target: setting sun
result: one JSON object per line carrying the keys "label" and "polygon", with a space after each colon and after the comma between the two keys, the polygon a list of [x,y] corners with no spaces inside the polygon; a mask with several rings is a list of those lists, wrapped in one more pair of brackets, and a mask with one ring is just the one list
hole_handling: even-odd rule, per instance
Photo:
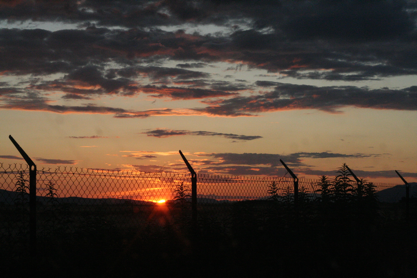
{"label": "setting sun", "polygon": [[163,204],[167,201],[165,199],[161,199],[161,200],[156,201],[156,203],[161,204]]}

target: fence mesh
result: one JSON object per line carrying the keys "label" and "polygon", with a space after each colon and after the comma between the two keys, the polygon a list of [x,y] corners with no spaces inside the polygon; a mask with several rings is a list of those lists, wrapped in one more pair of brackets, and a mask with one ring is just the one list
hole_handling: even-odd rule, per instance
{"label": "fence mesh", "polygon": [[[46,238],[52,235],[84,233],[89,230],[105,230],[113,227],[126,230],[144,229],[153,223],[168,222],[185,223],[191,221],[191,175],[187,173],[150,173],[72,168],[57,168],[37,170],[37,236]],[[291,206],[294,200],[294,187],[293,179],[288,177],[238,176],[221,176],[206,174],[198,174],[198,193],[197,197],[199,220],[207,224],[214,222],[226,230],[231,229],[232,218],[241,220],[244,226],[246,219],[266,217],[265,211],[273,211],[270,200],[279,200]],[[15,250],[17,246],[27,244],[29,237],[29,167],[20,164],[6,165],[0,164],[0,234],[3,244],[9,244]],[[299,179],[299,199],[311,201],[319,196],[318,180]],[[245,201],[251,201],[249,206]]]}
{"label": "fence mesh", "polygon": [[[353,264],[360,266],[372,256],[378,263],[391,254],[400,255],[407,249],[416,228],[402,232],[401,227],[410,227],[409,223],[402,225],[398,220],[404,219],[404,203],[382,204],[379,208],[349,191],[349,198],[334,195],[339,201],[325,201],[322,184],[317,180],[299,179],[298,184],[298,201],[296,206],[293,178],[287,177],[197,175],[197,222],[191,206],[191,175],[187,173],[146,173],[68,168],[46,169],[37,170],[36,224],[36,257],[31,256],[30,226],[29,191],[29,168],[24,165],[0,165],[0,259],[5,269],[2,273],[14,273],[13,277],[38,277],[36,271],[46,277],[63,274],[69,277],[77,276],[132,277],[145,273],[149,276],[161,276],[176,273],[186,276],[195,276],[209,270],[207,277],[215,276],[227,270],[240,276],[268,274],[280,272],[284,276],[298,276],[298,268],[304,267],[310,273],[320,273],[321,277],[341,276],[345,271],[327,273],[331,267],[329,258],[335,257],[335,250],[348,250],[340,260],[351,262],[351,258],[358,258]],[[393,240],[386,246],[394,246],[381,253],[380,238]],[[417,205],[410,211],[410,219],[417,219]],[[394,186],[376,184],[378,190]],[[415,258],[406,252],[403,261]],[[253,272],[248,272],[245,265],[254,266]],[[359,188],[353,181],[350,189]],[[397,246],[399,237],[405,244]],[[375,245],[371,254],[367,249]],[[169,271],[159,273],[163,268]],[[324,276],[318,271],[324,269]]]}
{"label": "fence mesh", "polygon": [[[157,203],[171,200],[180,201],[176,199],[177,190],[180,186],[186,189],[190,187],[190,175],[179,173],[141,173],[71,168],[58,168],[53,170],[48,169],[38,170],[36,181],[37,185],[36,200],[37,234],[38,238],[46,238],[52,235],[84,233],[89,230],[106,230],[113,228],[132,230],[147,226],[154,222],[161,221],[162,207]],[[5,166],[0,164],[0,236],[3,246],[8,246],[15,250],[27,245],[29,238],[29,167],[17,164]],[[174,204],[173,213],[178,206]],[[189,202],[183,202],[186,206]]]}

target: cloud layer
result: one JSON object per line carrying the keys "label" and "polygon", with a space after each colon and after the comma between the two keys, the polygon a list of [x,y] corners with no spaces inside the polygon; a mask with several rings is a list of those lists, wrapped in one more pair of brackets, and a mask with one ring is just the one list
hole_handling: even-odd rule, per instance
{"label": "cloud layer", "polygon": [[[77,161],[73,160],[53,159],[49,159],[45,158],[35,157],[34,159],[42,164],[61,165],[74,165],[78,162]],[[12,155],[0,155],[0,159],[20,160],[24,160],[21,157]]]}
{"label": "cloud layer", "polygon": [[[332,159],[341,159],[345,160],[352,159],[363,159],[383,156],[379,154],[364,154],[360,153],[354,154],[348,154],[328,152],[297,152],[299,153],[285,154],[247,153],[204,153],[196,154],[199,159],[191,160],[193,165],[197,165],[202,173],[219,173],[235,175],[247,175],[290,176],[279,160],[283,160],[293,171],[297,176],[320,176],[324,175],[329,176],[336,176],[338,168],[327,170],[318,170],[314,169],[314,165],[305,164],[305,159],[321,159],[325,160]],[[355,169],[351,167],[354,172],[358,177],[367,179],[378,178],[396,178],[398,177],[394,170],[374,171]],[[410,172],[402,172],[402,176],[410,178],[416,178],[417,174]]]}
{"label": "cloud layer", "polygon": [[101,139],[108,138],[110,137],[102,136],[92,135],[94,136],[68,136],[68,138],[75,139]]}
{"label": "cloud layer", "polygon": [[[257,1],[215,0],[172,0],[116,1],[80,0],[50,1],[10,0],[0,2],[0,109],[10,116],[10,110],[78,115],[70,118],[75,121],[80,115],[91,114],[113,117],[108,123],[123,122],[116,130],[127,130],[129,124],[143,124],[144,134],[154,138],[165,138],[175,136],[204,136],[208,138],[223,138],[241,142],[264,142],[269,132],[261,120],[271,117],[247,119],[251,123],[259,124],[253,132],[226,133],[216,130],[213,120],[209,126],[185,126],[179,131],[163,119],[174,116],[180,118],[188,116],[197,121],[201,117],[254,117],[291,110],[318,110],[328,124],[330,117],[339,117],[348,107],[377,110],[382,119],[386,110],[407,111],[408,116],[417,111],[417,87],[414,81],[417,74],[417,3],[413,0],[313,0],[261,0]],[[283,174],[279,159],[305,173],[328,173],[314,170],[308,163],[313,159],[351,159],[374,158],[377,154],[347,154],[342,150],[322,152],[299,152],[287,154],[259,153],[261,149],[250,149],[243,153],[201,153],[192,161],[208,171],[221,171],[232,174]],[[136,164],[158,159],[159,153],[130,152],[125,154],[128,159],[137,159],[131,167],[139,169],[168,169],[155,165],[144,166]],[[40,163],[72,165],[79,162],[74,160],[37,158]],[[108,136],[80,135],[66,136],[67,139],[104,139]],[[383,171],[360,174],[387,177],[393,174]],[[233,124],[245,119],[223,119]],[[20,159],[6,154],[0,159]],[[167,141],[154,139],[159,143]]]}
{"label": "cloud layer", "polygon": [[[249,116],[267,112],[292,109],[315,109],[332,112],[346,106],[376,109],[416,110],[416,87],[397,89],[369,89],[355,86],[354,82],[417,74],[416,1],[364,1],[348,0],[328,2],[323,0],[313,1],[219,1],[215,0],[183,1],[171,0],[157,1],[69,1],[59,2],[14,0],[0,3],[0,19],[17,28],[11,28],[6,24],[0,24],[1,59],[0,72],[4,76],[21,78],[19,84],[8,81],[0,83],[0,108],[67,113],[89,113],[112,114],[118,118],[143,118],[156,115],[190,115]],[[272,81],[220,80],[221,75],[226,78],[232,75],[219,72],[214,74],[209,70],[216,62],[230,63],[230,68],[240,72],[244,64],[247,69],[266,70],[283,78],[352,82],[350,86],[304,86]],[[163,107],[136,110],[95,104],[95,100],[105,96],[131,97],[144,94],[151,98],[175,101],[199,100],[207,106],[195,108],[187,103],[181,110]],[[59,28],[26,28],[16,22],[53,23]],[[61,101],[57,105],[50,95],[61,93]],[[210,25],[219,28],[219,32],[208,32]],[[197,28],[195,32],[185,32],[190,28]],[[77,103],[69,105],[65,101]]]}
{"label": "cloud layer", "polygon": [[267,112],[284,110],[305,109],[315,109],[333,113],[339,113],[338,109],[348,106],[362,108],[404,110],[417,111],[417,85],[400,90],[392,90],[386,89],[372,90],[365,88],[359,88],[354,86],[324,87],[278,83],[271,84],[271,82],[257,82],[262,86],[267,86],[274,85],[275,87],[273,91],[254,96],[242,97],[236,97],[221,101],[212,102],[208,102],[208,107],[195,110],[213,115],[234,116],[252,116],[262,112]]}
{"label": "cloud layer", "polygon": [[200,136],[215,136],[224,137],[228,139],[239,140],[244,141],[248,141],[262,138],[262,136],[255,136],[241,135],[229,133],[222,133],[206,131],[195,131],[183,130],[161,129],[153,129],[155,130],[150,130],[142,133],[145,134],[151,137],[161,138],[165,138],[173,136],[183,136],[187,135]]}

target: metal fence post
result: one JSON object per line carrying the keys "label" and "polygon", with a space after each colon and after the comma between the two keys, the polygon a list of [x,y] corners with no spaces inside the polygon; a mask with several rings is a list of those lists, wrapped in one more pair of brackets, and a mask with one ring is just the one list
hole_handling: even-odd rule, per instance
{"label": "metal fence post", "polygon": [[29,195],[30,217],[29,221],[30,243],[30,253],[32,257],[36,255],[36,197],[36,176],[37,168],[35,164],[31,159],[26,153],[14,139],[10,134],[9,138],[29,166],[29,176],[30,174],[29,183]]}
{"label": "metal fence post", "polygon": [[181,151],[180,149],[179,152],[186,165],[190,172],[192,177],[191,176],[192,188],[192,218],[193,228],[195,232],[197,229],[197,175],[196,173],[186,158]]}
{"label": "metal fence post", "polygon": [[406,220],[408,224],[409,218],[409,203],[410,187],[408,183],[396,169],[395,171],[400,178],[401,178],[404,183],[406,187]]}
{"label": "metal fence post", "polygon": [[298,192],[299,194],[298,181],[299,181],[297,177],[287,165],[280,159],[280,161],[286,169],[289,172],[293,179],[294,185],[294,206],[297,213],[298,210]]}
{"label": "metal fence post", "polygon": [[362,181],[358,178],[350,168],[346,165],[346,167],[355,180],[356,180],[358,188],[358,197],[361,198],[362,196],[363,185]]}
{"label": "metal fence post", "polygon": [[350,173],[356,181],[357,185],[358,201],[358,217],[363,214],[364,210],[362,197],[364,192],[363,180],[359,179],[350,168],[346,165],[346,167]]}

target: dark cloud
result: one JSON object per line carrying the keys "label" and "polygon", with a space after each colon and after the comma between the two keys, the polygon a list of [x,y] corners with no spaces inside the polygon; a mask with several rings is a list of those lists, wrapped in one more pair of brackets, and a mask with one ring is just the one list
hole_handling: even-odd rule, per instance
{"label": "dark cloud", "polygon": [[175,110],[167,108],[162,108],[164,109],[157,109],[141,111],[126,111],[122,113],[117,113],[114,118],[146,118],[152,116],[184,116],[197,115],[194,112],[185,110]]}
{"label": "dark cloud", "polygon": [[10,155],[0,155],[0,158],[5,159],[10,159],[19,160],[23,160],[23,158],[21,157]]}
{"label": "dark cloud", "polygon": [[57,91],[67,93],[62,97],[65,99],[90,99],[89,95],[114,94],[131,95],[138,91],[138,87],[131,80],[124,78],[119,78],[117,79],[104,77],[102,72],[95,66],[84,66],[73,71],[60,80],[42,82],[37,85],[31,86],[31,88],[41,91]]}
{"label": "dark cloud", "polygon": [[120,172],[124,170],[125,169],[119,168],[108,169],[104,168],[85,168],[88,169],[90,171],[98,172],[101,173],[105,173]]}
{"label": "dark cloud", "polygon": [[161,3],[156,3],[152,1],[132,1],[128,0],[119,2],[90,0],[84,1],[69,0],[65,1],[48,1],[44,0],[38,1],[16,1],[9,1],[14,4],[4,5],[1,10],[0,18],[15,20],[37,20],[61,22],[84,22],[95,21],[102,25],[137,26],[144,26],[166,24],[170,22],[169,17],[162,9],[167,5],[161,5]]}
{"label": "dark cloud", "polygon": [[62,165],[75,165],[76,163],[76,161],[75,160],[71,160],[53,159],[49,159],[36,157],[35,160],[41,162],[41,164],[45,164]]}
{"label": "dark cloud", "polygon": [[253,175],[260,176],[258,175],[273,176],[283,176],[286,174],[286,170],[284,168],[270,167],[261,167],[241,166],[235,165],[233,166],[211,167],[206,167],[202,172],[201,170],[202,173],[209,172],[213,172],[221,174],[231,175],[244,176],[249,175]]}
{"label": "dark cloud", "polygon": [[98,106],[92,104],[88,104],[84,106],[75,106],[53,105],[49,104],[47,100],[43,97],[36,93],[28,93],[15,98],[6,99],[6,104],[0,107],[0,109],[14,109],[21,110],[42,111],[58,113],[83,113],[106,114],[125,113],[129,112],[124,109],[108,107]]}
{"label": "dark cloud", "polygon": [[158,157],[154,155],[142,155],[138,157],[135,158],[138,159],[154,159]]}
{"label": "dark cloud", "polygon": [[194,135],[195,136],[217,136],[224,137],[228,139],[247,141],[258,139],[262,138],[262,136],[254,136],[242,135],[227,133],[223,133],[204,131],[196,131],[182,130],[160,129],[153,129],[155,130],[150,130],[142,133],[150,137],[163,138],[174,136]]}
{"label": "dark cloud", "polygon": [[157,165],[130,165],[136,170],[141,172],[152,173],[156,173],[161,172],[167,173],[172,172],[172,168],[168,167],[161,166]]}
{"label": "dark cloud", "polygon": [[[33,86],[30,88],[45,91],[59,91],[67,94],[62,98],[69,99],[89,99],[88,95],[113,94],[132,95],[138,92],[152,93],[155,97],[169,97],[175,99],[186,99],[225,96],[231,93],[219,91],[222,90],[238,90],[243,88],[224,83],[223,87],[221,86],[211,85],[215,90],[180,87],[154,86],[155,85],[139,86],[131,79],[142,74],[142,78],[147,77],[154,81],[159,81],[163,83],[175,82],[176,84],[195,85],[204,81],[197,80],[187,83],[187,79],[208,77],[208,74],[199,72],[172,68],[152,67],[147,67],[125,68],[117,70],[111,69],[107,71],[107,74],[101,71],[99,67],[90,65],[76,69],[61,80],[43,82],[38,85]],[[203,82],[201,85],[210,85]],[[121,78],[115,78],[118,74]]]}
{"label": "dark cloud", "polygon": [[[401,90],[372,90],[354,87],[320,87],[284,84],[258,80],[253,86],[244,86],[240,81],[230,82],[206,81],[214,75],[196,69],[210,67],[212,62],[228,62],[234,72],[256,68],[278,73],[280,78],[314,79],[331,81],[338,80],[351,82],[417,74],[417,37],[415,3],[411,1],[363,1],[353,0],[331,1],[326,0],[238,1],[197,0],[129,1],[15,1],[0,2],[0,18],[8,22],[61,23],[73,23],[76,28],[53,31],[39,29],[9,28],[0,29],[0,74],[22,78],[31,85],[19,90],[41,93],[58,92],[64,93],[63,99],[74,101],[92,100],[105,94],[130,96],[143,92],[153,97],[181,100],[213,98],[224,98],[219,102],[206,102],[209,107],[196,109],[194,113],[222,116],[253,116],[260,112],[290,109],[318,109],[335,113],[339,107],[350,106],[377,109],[415,110],[415,91],[412,87]],[[2,109],[21,109],[57,112],[98,113],[116,113],[118,118],[145,117],[152,115],[170,115],[167,110],[135,112],[111,107],[51,105],[46,98],[23,101],[18,97],[12,100],[9,88],[0,88]],[[263,90],[268,87],[277,87],[274,92],[249,96],[238,95],[242,90]],[[206,34],[197,30],[209,24],[224,28],[228,31]],[[186,32],[188,27],[199,27],[191,34]],[[177,66],[173,68],[160,66],[166,62]],[[161,30],[167,27],[176,27],[169,31]],[[1,83],[2,87],[13,86]]]}
{"label": "dark cloud", "polygon": [[[197,159],[191,160],[192,165],[201,165],[201,173],[219,173],[235,175],[256,175],[279,176],[289,175],[280,161],[281,158],[294,172],[298,176],[307,175],[320,176],[324,175],[333,177],[338,175],[338,168],[331,170],[316,170],[303,163],[303,159],[307,158],[318,159],[341,158],[357,158],[378,157],[378,154],[346,154],[326,152],[315,153],[301,152],[286,155],[257,153],[226,153],[196,154],[200,157],[210,157],[214,159]],[[359,170],[355,169],[351,166],[352,171],[360,178],[396,178],[398,177],[394,170],[386,171],[373,171]],[[405,172],[403,176],[411,178],[417,177],[417,173]]]}
{"label": "dark cloud", "polygon": [[274,167],[281,165],[280,159],[283,159],[287,164],[292,165],[301,165],[301,161],[297,155],[285,155],[273,154],[251,153],[245,153],[241,154],[235,153],[217,153],[210,155],[215,158],[221,162],[221,164],[240,165],[268,165]]}
{"label": "dark cloud", "polygon": [[333,158],[362,158],[378,156],[379,155],[357,154],[346,154],[327,152],[301,152],[285,155],[277,154],[255,153],[224,153],[202,154],[198,156],[206,156],[211,157],[217,159],[214,161],[207,161],[206,164],[223,165],[250,165],[255,166],[264,165],[268,165],[271,167],[275,167],[282,166],[280,160],[283,160],[287,165],[296,166],[307,166],[303,163],[303,159],[308,158],[316,159]]}
{"label": "dark cloud", "polygon": [[128,155],[123,155],[123,157],[131,157],[139,160],[148,159],[154,159],[158,157],[156,155],[148,154],[144,155],[146,154],[130,154]]}
{"label": "dark cloud", "polygon": [[301,152],[293,154],[299,156],[300,158],[304,157],[309,158],[319,159],[324,158],[358,158],[373,157],[377,157],[380,155],[374,154],[371,155],[367,154],[363,154],[359,153],[355,154],[345,154],[326,152]]}
{"label": "dark cloud", "polygon": [[182,135],[180,136],[187,135],[188,132],[189,134],[189,131],[183,130],[179,130],[161,129],[154,129],[156,130],[152,130],[145,132],[142,133],[147,135],[147,136],[159,138],[164,138],[173,136],[177,136]]}
{"label": "dark cloud", "polygon": [[278,83],[274,91],[260,95],[245,97],[240,96],[225,100],[211,103],[207,102],[209,106],[205,108],[194,110],[213,115],[226,116],[253,116],[261,112],[269,112],[283,110],[306,109],[316,109],[333,113],[337,113],[340,108],[349,106],[361,108],[404,110],[417,110],[417,94],[414,87],[411,87],[400,90],[378,89],[373,90],[366,88],[360,88],[352,86],[345,86],[319,87],[307,85],[296,85],[290,84]]}
{"label": "dark cloud", "polygon": [[[302,78],[323,78],[329,80],[359,80],[414,73],[416,72],[415,63],[417,52],[409,42],[415,27],[405,1],[352,1],[326,3],[319,1],[284,1],[282,6],[272,2],[263,4],[238,2],[227,2],[207,5],[200,1],[194,1],[196,7],[205,7],[207,17],[205,23],[213,23],[223,25],[233,20],[252,20],[254,24],[253,29],[243,31],[237,30],[230,36],[226,37],[194,34],[190,35],[182,31],[166,32],[156,28],[146,32],[143,28],[133,28],[128,31],[99,28],[89,24],[84,30],[62,30],[58,31],[3,29],[0,33],[3,50],[2,58],[8,72],[21,73],[50,74],[56,72],[69,72],[88,63],[102,64],[112,61],[126,65],[136,58],[159,57],[169,57],[177,61],[202,60],[206,62],[182,63],[176,64],[183,68],[194,68],[201,67],[211,61],[239,61],[249,65],[275,71],[288,70],[287,74]],[[53,14],[53,8],[43,9],[37,18],[48,20],[48,13],[52,13],[54,20],[73,21],[78,23],[105,18],[102,22],[103,26],[126,25],[139,27],[142,19],[148,22],[143,26],[157,26],[161,18],[157,10],[170,9],[175,6],[175,11],[188,5],[178,3],[173,6],[164,1],[159,4],[142,2],[141,6],[133,2],[115,3],[99,3],[92,1],[86,1],[81,4],[76,4],[76,17],[70,18],[65,14]],[[297,73],[304,69],[317,70],[324,69],[331,70],[334,74],[316,73]],[[147,10],[147,17],[128,19],[130,15],[137,16],[132,10]],[[174,19],[176,13],[172,11],[173,15],[162,25],[181,23],[180,18]],[[4,10],[0,17],[22,8],[18,6]],[[332,41],[339,38],[349,41],[344,44]],[[272,28],[270,33],[261,32],[263,28]],[[23,12],[18,15],[23,20],[27,15]],[[392,55],[393,49],[398,49],[398,55]],[[81,12],[88,7],[90,13]],[[152,22],[151,17],[158,18]],[[322,24],[327,28],[319,28]],[[106,7],[110,13],[105,13]],[[329,43],[322,42],[330,39]],[[351,73],[348,77],[343,74]],[[40,8],[44,4],[38,3]]]}
{"label": "dark cloud", "polygon": [[334,39],[346,41],[369,40],[378,40],[386,38],[396,38],[407,34],[414,28],[414,24],[411,19],[406,10],[406,1],[358,1],[308,1],[311,3],[294,4],[297,8],[298,15],[292,14],[292,17],[282,24],[281,27],[285,32],[295,38],[304,40],[309,39]]}
{"label": "dark cloud", "polygon": [[[284,167],[268,166],[254,166],[232,165],[233,166],[225,165],[221,165],[219,166],[210,166],[206,167],[199,171],[199,173],[213,173],[242,176],[249,175],[254,175],[258,176],[260,175],[284,177],[282,176],[291,177],[287,172]],[[376,171],[352,170],[358,178],[367,180],[377,178],[398,178],[398,177],[394,170]],[[334,177],[338,175],[337,169],[331,170],[316,170],[306,167],[297,167],[296,169],[292,169],[297,177],[301,177],[305,175],[312,176],[323,176]],[[417,174],[410,172],[405,172],[401,174],[408,178],[416,178]]]}
{"label": "dark cloud", "polygon": [[207,65],[205,63],[201,63],[201,62],[199,63],[188,63],[178,64],[175,66],[182,68],[203,68]]}
{"label": "dark cloud", "polygon": [[93,45],[102,39],[104,34],[99,34],[86,30],[65,30],[53,32],[37,29],[31,30],[9,29],[0,29],[0,41],[2,45],[2,49],[0,56],[4,63],[1,63],[0,70],[10,75],[22,75],[26,74],[45,75],[56,73],[68,73],[79,67],[93,62],[102,63],[107,61],[114,56],[110,53],[96,48]]}
{"label": "dark cloud", "polygon": [[[157,79],[165,76],[176,77],[180,79],[202,77],[208,77],[210,74],[175,68],[168,68],[131,66],[134,62],[151,57],[178,57],[178,59],[196,58],[200,56],[195,52],[207,39],[197,36],[192,37],[180,32],[166,32],[159,30],[146,31],[135,29],[129,31],[113,30],[102,28],[85,28],[87,29],[50,31],[38,29],[29,30],[11,29],[0,29],[0,41],[2,45],[0,56],[3,62],[0,66],[0,72],[17,75],[30,74],[41,75],[57,73],[70,73],[70,78],[81,79],[85,81],[94,81],[102,85],[103,80],[97,72],[98,66],[102,67],[111,61],[128,68],[119,72],[121,76],[128,77],[140,73],[148,74],[150,78]],[[112,84],[104,84],[111,88]],[[83,71],[82,67],[88,67]],[[84,78],[84,71],[87,75]]]}
{"label": "dark cloud", "polygon": [[359,1],[353,0],[331,1],[324,0],[312,1],[305,0],[295,1],[286,0],[278,1],[230,1],[208,0],[191,1],[179,0],[149,1],[100,1],[92,0],[80,1],[70,0],[68,1],[9,1],[1,9],[0,18],[20,21],[32,19],[46,21],[83,23],[87,27],[89,22],[97,22],[98,25],[105,26],[143,27],[176,25],[182,23],[210,23],[219,25],[232,24],[238,20],[242,19],[253,22],[252,27],[256,30],[273,28],[292,38],[325,39],[331,38],[336,39],[347,37],[351,39],[383,38],[389,36],[400,36],[409,32],[413,25],[411,18],[414,14],[413,9],[414,2],[398,0],[392,1]]}
{"label": "dark cloud", "polygon": [[[229,166],[222,165],[220,166],[210,166],[203,168],[199,172],[200,174],[209,173],[216,173],[221,174],[242,176],[251,175],[259,176],[262,175],[269,176],[286,177],[290,178],[291,177],[287,172],[284,167],[262,166],[251,166],[235,165]],[[369,179],[384,178],[398,178],[394,170],[380,171],[375,171],[353,170],[356,176],[361,179],[365,179],[369,181]],[[337,169],[331,170],[315,170],[310,168],[302,167],[297,167],[296,169],[292,169],[297,177],[301,177],[305,175],[310,176],[323,176],[334,177],[338,175]],[[401,174],[407,178],[416,178],[417,174],[410,172],[405,172]]]}
{"label": "dark cloud", "polygon": [[[358,178],[398,178],[398,176],[395,172],[395,170],[375,171],[368,171],[352,169],[352,170]],[[336,169],[332,171],[313,170],[311,169],[300,169],[299,171],[307,175],[314,175],[323,176],[321,175],[330,176],[335,176],[338,174]],[[417,174],[416,173],[408,172],[403,172],[405,173],[401,173],[403,177],[416,178]]]}
{"label": "dark cloud", "polygon": [[103,78],[102,73],[94,66],[87,66],[78,69],[72,72],[67,76],[67,80],[77,82],[79,82],[88,86],[99,86],[107,92],[114,92],[118,90],[127,85],[125,80],[119,80]]}
{"label": "dark cloud", "polygon": [[76,113],[99,114],[114,114],[114,118],[146,118],[152,116],[192,115],[196,114],[195,112],[186,110],[175,110],[166,108],[141,111],[133,111],[120,108],[116,108],[103,106],[97,106],[93,104],[89,104],[81,106],[49,105],[49,101],[35,93],[27,93],[17,97],[10,98],[5,100],[6,104],[0,107],[0,109],[12,109],[34,111],[41,111],[57,113]]}
{"label": "dark cloud", "polygon": [[[251,87],[244,84],[237,84],[225,81],[215,81],[210,83],[210,85],[212,89],[223,91],[241,91],[249,89],[251,89]],[[243,81],[239,81],[237,82],[241,82]]]}
{"label": "dark cloud", "polygon": [[191,79],[198,78],[206,78],[210,77],[210,74],[202,72],[186,70],[184,69],[172,68],[158,67],[151,66],[147,67],[132,67],[124,68],[117,70],[117,74],[121,76],[128,77],[136,76],[142,74],[140,75],[145,75],[151,79],[155,81],[167,78],[171,78],[177,80]]}
{"label": "dark cloud", "polygon": [[63,96],[62,95],[62,99],[66,99],[71,100],[69,99],[78,100],[90,100],[93,98],[82,95],[74,93],[68,93]]}
{"label": "dark cloud", "polygon": [[287,77],[292,77],[298,79],[316,79],[332,81],[352,81],[375,80],[380,80],[385,77],[400,75],[412,75],[417,73],[416,69],[408,68],[403,68],[396,66],[374,66],[362,65],[360,66],[355,66],[356,70],[346,68],[342,68],[325,71],[313,71],[291,70],[284,70],[279,72]]}
{"label": "dark cloud", "polygon": [[194,88],[185,88],[177,87],[159,86],[148,85],[140,88],[141,91],[145,93],[149,94],[153,97],[160,98],[168,97],[174,99],[200,99],[207,98],[222,97],[236,95],[236,93],[231,93],[226,91]]}
{"label": "dark cloud", "polygon": [[268,81],[256,81],[256,83],[254,83],[258,86],[263,87],[273,87],[278,85],[279,84],[278,82]]}
{"label": "dark cloud", "polygon": [[110,137],[102,136],[98,136],[94,135],[92,136],[68,136],[68,138],[75,139],[99,139],[108,138]]}
{"label": "dark cloud", "polygon": [[188,86],[188,88],[195,88],[210,87],[210,82],[206,80],[202,79],[192,79],[188,80],[174,80],[173,83],[174,85],[179,86]]}

